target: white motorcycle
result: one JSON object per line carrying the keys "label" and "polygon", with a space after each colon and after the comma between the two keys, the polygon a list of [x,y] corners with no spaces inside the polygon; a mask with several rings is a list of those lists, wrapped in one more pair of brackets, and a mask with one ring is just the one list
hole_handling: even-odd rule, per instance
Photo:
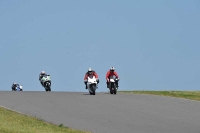
{"label": "white motorcycle", "polygon": [[115,77],[117,76],[111,76],[110,79],[110,83],[109,88],[110,90],[110,94],[114,94],[112,93],[117,94],[117,88],[118,90],[116,83],[117,80],[119,80]]}
{"label": "white motorcycle", "polygon": [[96,76],[91,75],[93,76],[89,76],[88,79],[87,83],[87,87],[89,91],[90,95],[95,95],[95,94],[97,87],[97,81],[95,77]]}
{"label": "white motorcycle", "polygon": [[40,80],[43,82],[45,90],[47,91],[51,91],[51,81],[50,83],[51,79],[50,75],[46,75]]}
{"label": "white motorcycle", "polygon": [[19,85],[14,88],[16,89],[11,91],[23,91],[23,86],[21,85]]}

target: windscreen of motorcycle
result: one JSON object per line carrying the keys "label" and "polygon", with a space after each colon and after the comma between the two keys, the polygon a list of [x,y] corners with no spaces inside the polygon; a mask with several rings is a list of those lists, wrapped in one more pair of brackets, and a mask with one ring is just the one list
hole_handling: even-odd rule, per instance
{"label": "windscreen of motorcycle", "polygon": [[93,76],[94,75],[89,75],[89,79],[90,77],[92,80]]}
{"label": "windscreen of motorcycle", "polygon": [[109,77],[111,78],[109,79],[116,79],[116,76],[114,75]]}

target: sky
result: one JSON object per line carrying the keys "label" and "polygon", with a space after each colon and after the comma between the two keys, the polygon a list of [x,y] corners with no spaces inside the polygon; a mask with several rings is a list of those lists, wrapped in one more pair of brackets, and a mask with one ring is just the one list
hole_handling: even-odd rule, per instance
{"label": "sky", "polygon": [[106,87],[106,80],[105,76],[110,67],[114,66],[120,78],[119,85],[119,90],[200,90],[200,0],[124,0],[31,0],[0,0],[0,90],[4,90],[11,91],[11,86],[14,81],[22,85],[25,91],[45,91],[38,80],[39,74],[42,70],[51,75],[52,83],[52,91],[64,91],[87,92],[83,80],[85,74],[90,67],[96,71],[99,76],[100,83],[97,92],[104,92],[109,90]]}

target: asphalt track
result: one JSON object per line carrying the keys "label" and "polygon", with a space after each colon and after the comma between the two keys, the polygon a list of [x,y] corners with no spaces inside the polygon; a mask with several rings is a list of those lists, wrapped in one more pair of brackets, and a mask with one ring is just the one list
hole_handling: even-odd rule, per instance
{"label": "asphalt track", "polygon": [[57,124],[63,124],[66,126],[95,133],[200,133],[200,102],[168,97],[156,96],[150,95],[128,94],[123,94],[111,95],[107,93],[98,93],[94,96],[87,94],[89,93],[67,92],[27,92],[0,92],[0,105],[20,112],[40,118],[52,123]]}

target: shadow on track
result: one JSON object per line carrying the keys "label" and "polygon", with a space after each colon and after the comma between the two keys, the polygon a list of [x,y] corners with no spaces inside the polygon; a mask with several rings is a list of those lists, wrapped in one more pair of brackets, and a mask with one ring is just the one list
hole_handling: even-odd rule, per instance
{"label": "shadow on track", "polygon": [[106,94],[110,94],[108,91],[107,93],[103,93]]}

